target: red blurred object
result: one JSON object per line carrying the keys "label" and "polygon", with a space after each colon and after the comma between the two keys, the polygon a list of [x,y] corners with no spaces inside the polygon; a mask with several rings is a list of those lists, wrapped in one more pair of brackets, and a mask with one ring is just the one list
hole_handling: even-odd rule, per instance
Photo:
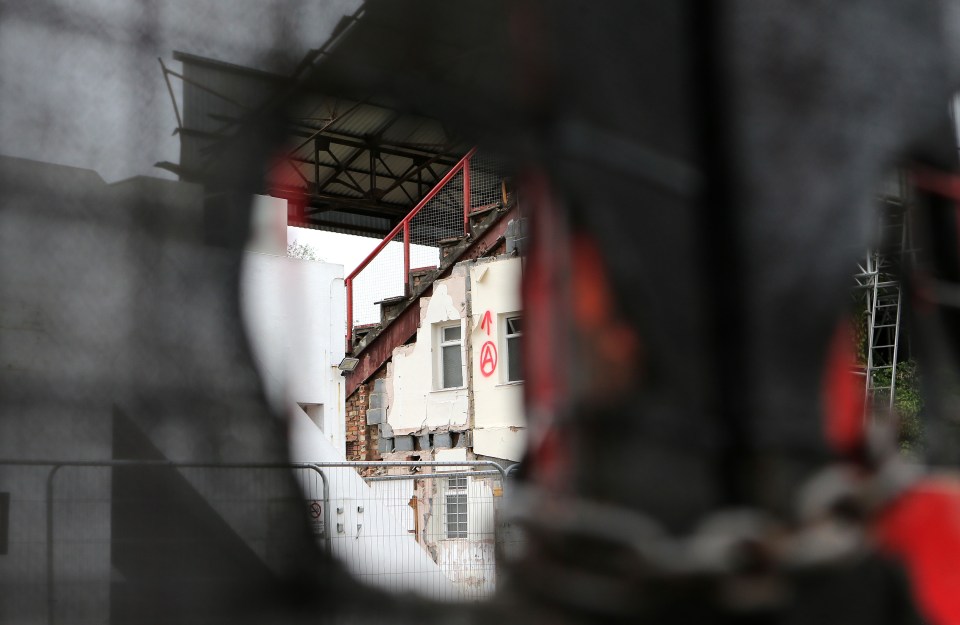
{"label": "red blurred object", "polygon": [[908,571],[914,597],[922,614],[934,625],[960,625],[960,518],[960,481],[943,477],[926,479],[901,496],[877,517],[874,527],[875,535],[882,550],[902,561]]}
{"label": "red blurred object", "polygon": [[827,440],[834,451],[844,455],[851,455],[864,445],[864,395],[862,382],[854,372],[857,363],[852,332],[848,323],[840,323],[831,343],[824,375],[824,398],[825,432]]}

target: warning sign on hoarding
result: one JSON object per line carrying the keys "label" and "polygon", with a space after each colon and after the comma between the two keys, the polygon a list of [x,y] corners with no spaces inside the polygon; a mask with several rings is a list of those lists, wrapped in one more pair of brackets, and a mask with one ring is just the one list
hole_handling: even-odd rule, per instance
{"label": "warning sign on hoarding", "polygon": [[308,510],[309,520],[312,531],[315,536],[324,536],[323,502],[318,500],[308,501]]}

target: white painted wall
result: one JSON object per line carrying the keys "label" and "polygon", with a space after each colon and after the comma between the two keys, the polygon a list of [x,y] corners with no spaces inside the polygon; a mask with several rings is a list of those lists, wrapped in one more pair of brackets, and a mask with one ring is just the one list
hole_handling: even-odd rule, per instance
{"label": "white painted wall", "polygon": [[344,268],[340,265],[286,257],[286,201],[259,197],[254,206],[250,244],[244,256],[241,283],[241,306],[256,365],[265,385],[268,397],[275,409],[282,414],[288,414],[298,403],[320,406],[312,411],[317,426],[343,458],[345,447],[344,381],[337,367],[344,355],[345,311]]}
{"label": "white painted wall", "polygon": [[[291,463],[342,462],[345,456],[344,380],[336,366],[344,355],[345,315],[344,267],[323,262],[294,259],[286,256],[286,202],[260,197],[254,205],[252,236],[243,262],[242,307],[256,364],[264,380],[270,400],[278,410],[288,414]],[[436,599],[454,600],[461,594],[407,529],[412,517],[401,505],[403,482],[380,483],[377,494],[352,467],[323,467],[330,495],[325,516],[332,554],[362,581],[398,592],[412,592]],[[308,500],[322,499],[314,473],[297,470],[296,475]],[[301,404],[322,405],[320,424],[300,408]]]}
{"label": "white painted wall", "polygon": [[[413,432],[425,426],[432,428],[451,426],[461,429],[468,427],[468,388],[440,389],[438,373],[438,328],[453,322],[460,323],[465,337],[467,332],[464,322],[466,306],[465,269],[456,268],[450,278],[435,282],[432,297],[420,299],[420,324],[415,343],[398,347],[394,350],[386,384],[388,399],[387,421],[397,434]],[[464,342],[463,362],[466,367],[466,351]],[[467,376],[464,370],[463,379],[466,385]]]}
{"label": "white painted wall", "polygon": [[[461,597],[461,591],[451,583],[436,562],[428,555],[410,532],[411,518],[399,511],[396,499],[403,487],[397,486],[379,485],[377,493],[362,479],[354,468],[324,467],[323,471],[328,481],[330,493],[327,515],[330,524],[331,552],[354,574],[367,583],[398,592],[412,592],[439,600],[454,600]],[[291,462],[335,462],[342,459],[341,452],[333,448],[302,411],[293,415],[290,424]],[[312,485],[304,482],[301,486],[310,498]]]}

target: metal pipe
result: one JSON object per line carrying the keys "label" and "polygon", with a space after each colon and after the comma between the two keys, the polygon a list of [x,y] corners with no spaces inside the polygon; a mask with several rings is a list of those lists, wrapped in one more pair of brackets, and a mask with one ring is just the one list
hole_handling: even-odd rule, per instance
{"label": "metal pipe", "polygon": [[464,236],[469,236],[469,218],[471,210],[470,175],[470,165],[473,151],[465,159],[463,170],[463,212]]}
{"label": "metal pipe", "polygon": [[[0,460],[0,466],[39,466],[62,467],[161,467],[184,468],[222,468],[226,469],[247,468],[269,468],[284,469],[309,468],[313,463],[255,463],[245,463],[233,462],[229,463],[197,462],[182,462],[165,460],[62,460],[38,459],[40,460]],[[456,465],[469,464],[470,461],[450,463]]]}
{"label": "metal pipe", "polygon": [[502,472],[492,469],[484,471],[461,471],[437,472],[420,474],[394,475],[364,477],[363,479],[368,482],[380,482],[406,480],[433,479],[468,476],[473,477],[491,475],[497,475],[502,477]]}
{"label": "metal pipe", "polygon": [[309,468],[319,474],[322,484],[322,490],[323,508],[322,512],[323,518],[324,528],[323,532],[324,536],[324,543],[327,554],[332,554],[332,540],[329,513],[330,496],[329,485],[325,475],[321,469],[314,465],[309,465]]}
{"label": "metal pipe", "polygon": [[409,220],[404,220],[403,225],[403,265],[404,287],[404,292],[405,296],[409,296],[410,292],[410,224]]}
{"label": "metal pipe", "polygon": [[352,351],[353,318],[353,277],[348,277],[344,280],[346,295],[347,331],[345,339],[345,353],[349,355]]}
{"label": "metal pipe", "polygon": [[174,110],[177,122],[177,131],[181,130],[183,125],[180,113],[169,77],[169,72],[162,59],[158,56],[158,60],[162,69],[163,75]]}
{"label": "metal pipe", "polygon": [[386,246],[390,242],[400,233],[404,223],[409,221],[418,214],[428,202],[463,168],[464,164],[475,152],[477,148],[473,148],[447,173],[407,215],[402,221],[395,226],[374,250],[349,274],[348,278],[355,278]]}
{"label": "metal pipe", "polygon": [[502,476],[506,476],[505,469],[497,463],[492,461],[478,461],[465,460],[461,461],[352,461],[320,462],[310,463],[314,466],[321,467],[347,467],[351,468],[384,467],[393,467],[416,466],[423,467],[427,466],[432,467],[446,467],[481,466],[490,467],[498,471]]}
{"label": "metal pipe", "polygon": [[54,533],[53,522],[53,485],[54,477],[63,465],[53,466],[48,476],[46,483],[46,554],[47,558],[46,567],[47,597],[48,625],[55,625],[55,605],[54,556],[54,544],[53,537]]}
{"label": "metal pipe", "polygon": [[[381,241],[355,269],[345,278],[345,283],[350,285],[347,290],[348,306],[347,331],[346,343],[348,353],[350,350],[350,340],[353,330],[352,299],[352,281],[359,273],[369,265],[376,256],[402,231],[409,230],[410,222],[439,191],[461,170],[465,167],[476,151],[475,146],[457,163]],[[405,275],[409,276],[409,250],[405,235]]]}

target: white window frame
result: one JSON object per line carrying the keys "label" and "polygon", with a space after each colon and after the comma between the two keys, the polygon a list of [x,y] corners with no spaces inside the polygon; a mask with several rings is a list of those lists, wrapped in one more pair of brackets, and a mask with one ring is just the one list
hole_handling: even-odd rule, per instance
{"label": "white window frame", "polygon": [[[463,328],[462,323],[452,323],[448,324],[438,325],[436,338],[438,347],[435,362],[437,372],[436,379],[436,390],[446,390],[462,388],[465,386],[464,363],[464,351]],[[455,345],[459,347],[460,361],[460,384],[456,385],[447,385],[445,379],[444,354],[444,347],[451,347]],[[460,337],[455,340],[445,340],[445,330],[457,327],[460,331]]]}
{"label": "white window frame", "polygon": [[[503,383],[508,384],[518,384],[523,382],[522,372],[517,373],[518,377],[515,379],[511,379],[510,362],[510,354],[511,344],[510,339],[519,339],[515,341],[516,349],[520,349],[520,344],[523,334],[522,329],[523,315],[518,312],[503,315],[502,328],[503,344],[501,350],[504,356],[503,360],[506,366],[502,367]],[[521,331],[512,333],[509,332],[509,321],[513,319],[519,319],[521,323]]]}
{"label": "white window frame", "polygon": [[[468,502],[469,480],[467,476],[452,476],[447,478],[446,491],[444,497],[445,508],[444,513],[444,529],[446,539],[451,540],[469,538],[469,513]],[[455,505],[463,509],[455,512],[456,517],[451,523],[451,499]]]}

